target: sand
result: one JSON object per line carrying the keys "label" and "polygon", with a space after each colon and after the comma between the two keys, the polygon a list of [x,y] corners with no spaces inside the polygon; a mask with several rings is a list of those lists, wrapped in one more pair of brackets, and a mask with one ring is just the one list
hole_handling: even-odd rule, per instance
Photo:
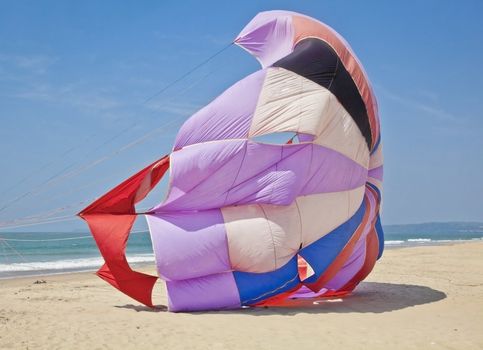
{"label": "sand", "polygon": [[[91,273],[81,273],[0,281],[0,349],[326,349],[483,349],[483,242],[442,246],[427,246],[387,250],[368,279],[360,285],[352,295],[343,299],[296,301],[288,308],[261,308],[214,312],[186,313],[169,313],[162,307],[156,310],[146,308],[120,293]],[[164,287],[161,282],[157,287],[155,302],[161,305],[166,303]],[[46,283],[35,284],[35,280],[45,280]]]}

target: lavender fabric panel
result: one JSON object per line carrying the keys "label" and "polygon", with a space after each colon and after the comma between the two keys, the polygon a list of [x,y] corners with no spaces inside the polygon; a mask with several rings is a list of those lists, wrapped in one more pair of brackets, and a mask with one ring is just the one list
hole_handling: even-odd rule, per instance
{"label": "lavender fabric panel", "polygon": [[158,273],[164,280],[180,280],[228,271],[231,269],[228,256],[227,241],[222,212],[218,209],[198,212],[186,212],[162,213],[146,215],[151,235]]}
{"label": "lavender fabric panel", "polygon": [[[337,152],[319,145],[309,144],[274,145],[248,143],[248,149],[253,148],[252,152],[253,156],[247,155],[244,160],[244,165],[227,198],[227,205],[254,203],[265,203],[281,205],[290,205],[297,196],[302,195],[349,190],[363,185],[367,178],[367,170],[350,159]],[[260,163],[260,154],[267,155],[268,162],[265,170],[254,174],[251,170],[251,162]],[[272,162],[278,158],[278,161]]]}
{"label": "lavender fabric panel", "polygon": [[297,135],[299,142],[312,142],[315,138],[315,136],[310,134],[302,133],[298,133]]}
{"label": "lavender fabric panel", "polygon": [[220,208],[226,197],[226,192],[235,179],[244,158],[247,140],[225,140],[227,141],[211,142],[193,145],[171,154],[171,160],[170,189],[166,201],[152,209],[155,211],[198,210]]}
{"label": "lavender fabric panel", "polygon": [[319,145],[309,144],[274,145],[259,143],[247,140],[227,140],[216,142],[193,145],[171,154],[171,188],[166,201],[153,209],[157,211],[190,210],[204,210],[233,205],[256,203],[283,205],[291,204],[297,196],[302,195],[349,190],[363,185],[367,178],[367,170],[350,159],[335,151]]}
{"label": "lavender fabric panel", "polygon": [[260,12],[244,29],[243,29],[235,40],[236,44],[242,47],[258,59],[263,67],[269,66],[281,58],[291,53],[292,49],[294,32],[292,24],[292,15],[286,12],[280,11]]}
{"label": "lavender fabric panel", "polygon": [[226,272],[197,278],[178,281],[170,281],[166,282],[168,294],[168,306],[170,311],[190,311],[205,310],[228,309],[238,308],[241,306],[239,293],[232,272]]}
{"label": "lavender fabric panel", "polygon": [[179,149],[188,145],[198,143],[215,140],[223,139],[246,138],[250,127],[253,115],[255,111],[259,96],[266,74],[266,70],[261,70],[252,74],[241,80],[229,88],[213,101],[204,107],[187,120],[181,128],[175,141],[174,150]]}
{"label": "lavender fabric panel", "polygon": [[378,167],[373,169],[370,169],[369,172],[368,176],[371,177],[375,178],[381,181],[383,180],[383,167],[382,165]]}
{"label": "lavender fabric panel", "polygon": [[344,265],[337,273],[325,286],[325,288],[333,290],[337,290],[341,288],[354,277],[357,273],[362,267],[365,261],[366,239],[367,233],[359,239],[353,252],[349,258]]}
{"label": "lavender fabric panel", "polygon": [[[297,196],[302,195],[349,190],[363,185],[367,178],[367,170],[350,159],[337,152],[322,146],[310,144],[274,145],[248,143],[248,150],[253,150],[244,158],[244,165],[227,198],[227,205],[238,205],[250,203],[264,203],[280,205],[290,205]],[[250,171],[252,162],[260,163],[260,154],[268,155],[266,159],[270,159],[265,170],[254,174]],[[278,158],[277,162],[272,162]]]}
{"label": "lavender fabric panel", "polygon": [[[235,181],[229,190],[226,202],[226,205],[238,205],[252,203],[263,203],[281,205],[287,205],[291,204],[298,194],[298,189],[304,178],[297,178],[297,173],[300,172],[300,167],[304,167],[307,159],[298,155],[309,145],[292,145],[288,147],[281,145],[275,145],[252,142],[248,142],[246,155],[244,159],[243,165]],[[283,166],[281,165],[290,158],[295,159],[295,164]]]}
{"label": "lavender fabric panel", "polygon": [[305,286],[301,286],[295,293],[290,295],[289,299],[309,298],[316,298],[322,295],[327,292],[327,289],[323,288],[318,292],[314,292]]}
{"label": "lavender fabric panel", "polygon": [[304,186],[301,190],[301,195],[306,195],[318,193],[335,192],[356,188],[365,184],[367,177],[367,169],[345,156],[338,152],[325,147],[313,144],[313,150],[311,155],[310,170]]}

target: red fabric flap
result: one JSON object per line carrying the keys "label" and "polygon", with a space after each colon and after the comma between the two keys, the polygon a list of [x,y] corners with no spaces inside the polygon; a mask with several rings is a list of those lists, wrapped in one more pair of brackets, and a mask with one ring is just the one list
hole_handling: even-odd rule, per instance
{"label": "red fabric flap", "polygon": [[126,244],[133,224],[136,218],[135,204],[142,200],[156,185],[169,167],[169,155],[168,155],[153,163],[120,184],[84,209],[78,215],[87,222],[98,247],[106,263],[97,271],[97,275],[130,297],[148,306],[153,307],[151,295],[157,277],[134,271],[130,268],[125,255]]}

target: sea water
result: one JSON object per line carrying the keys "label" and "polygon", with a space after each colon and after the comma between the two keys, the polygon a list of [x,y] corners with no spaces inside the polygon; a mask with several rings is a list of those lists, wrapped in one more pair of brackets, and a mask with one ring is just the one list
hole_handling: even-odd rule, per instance
{"label": "sea water", "polygon": [[459,222],[454,222],[450,223],[434,223],[416,224],[390,225],[384,226],[385,246],[388,247],[409,246],[422,245],[432,245],[463,242],[483,239],[483,223]]}
{"label": "sea water", "polygon": [[[103,264],[103,260],[90,233],[86,232],[36,232],[14,233],[0,232],[0,278],[8,278],[21,276],[97,270]],[[389,225],[384,227],[386,248],[456,243],[483,239],[483,223],[433,223],[431,224],[403,225]],[[154,258],[149,232],[135,232],[130,235],[127,247],[127,253],[128,261],[133,265],[150,263],[154,265]]]}
{"label": "sea water", "polygon": [[[45,274],[51,274],[68,272],[97,270],[104,263],[93,238],[90,233],[56,232],[40,232],[10,233],[0,232],[0,278]],[[149,232],[138,232],[130,235],[126,253],[129,262],[134,265],[144,263],[154,262],[154,257]]]}

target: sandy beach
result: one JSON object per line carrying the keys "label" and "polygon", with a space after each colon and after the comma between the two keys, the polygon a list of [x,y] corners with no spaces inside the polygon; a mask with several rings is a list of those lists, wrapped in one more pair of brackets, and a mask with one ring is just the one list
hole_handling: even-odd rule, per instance
{"label": "sandy beach", "polygon": [[[0,349],[286,349],[320,349],[324,348],[379,349],[397,348],[410,349],[483,349],[483,242],[450,245],[416,247],[387,250],[371,275],[352,295],[342,299],[294,300],[288,308],[263,308],[228,311],[192,313],[166,313],[166,298],[162,281],[156,286],[155,301],[159,308],[154,310],[142,306],[117,291],[91,273],[83,273],[4,280],[0,281]],[[34,283],[43,279],[46,283]]]}

